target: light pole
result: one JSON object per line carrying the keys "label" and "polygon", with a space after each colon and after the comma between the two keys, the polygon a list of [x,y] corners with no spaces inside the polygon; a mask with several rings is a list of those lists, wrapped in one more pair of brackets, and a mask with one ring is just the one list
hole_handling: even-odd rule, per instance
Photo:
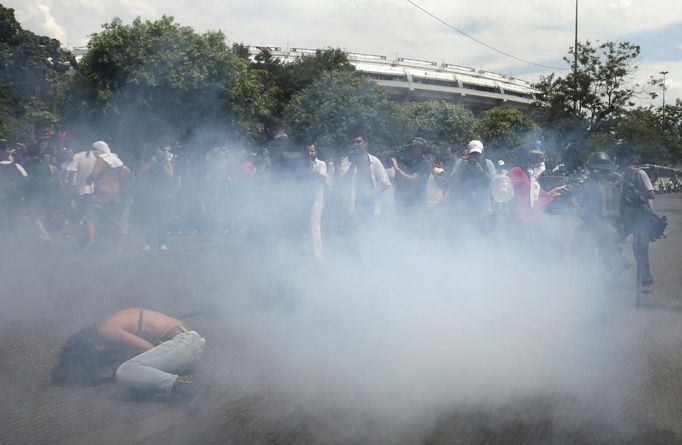
{"label": "light pole", "polygon": [[666,81],[666,75],[670,72],[668,71],[662,71],[658,73],[663,76],[662,83],[662,121],[664,128],[665,126],[665,103]]}
{"label": "light pole", "polygon": [[666,75],[670,72],[668,71],[662,71],[658,73],[663,76],[662,83],[662,92],[663,90],[662,97],[662,103],[663,109],[665,106],[665,101],[666,81]]}
{"label": "light pole", "polygon": [[574,67],[573,65],[574,75],[574,111],[577,115],[577,106],[578,84],[578,47],[578,0],[575,0],[575,22],[574,45]]}

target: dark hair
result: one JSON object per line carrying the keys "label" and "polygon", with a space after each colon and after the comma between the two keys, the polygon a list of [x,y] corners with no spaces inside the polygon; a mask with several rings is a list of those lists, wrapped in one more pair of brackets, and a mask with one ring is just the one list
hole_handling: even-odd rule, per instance
{"label": "dark hair", "polygon": [[271,131],[275,131],[280,130],[284,128],[284,123],[282,119],[280,117],[276,116],[271,116],[266,123],[266,128]]}
{"label": "dark hair", "polygon": [[97,325],[88,325],[69,337],[61,351],[58,361],[56,365],[51,372],[51,382],[56,383],[67,384],[96,385],[101,379],[101,370],[106,366],[108,361],[104,354],[97,348]]}
{"label": "dark hair", "polygon": [[366,132],[363,127],[355,127],[350,129],[349,134],[351,140],[356,138],[358,137],[362,137],[365,142],[367,141]]}
{"label": "dark hair", "polygon": [[29,158],[33,158],[42,156],[42,151],[39,145],[35,144],[31,144],[27,149],[26,153]]}

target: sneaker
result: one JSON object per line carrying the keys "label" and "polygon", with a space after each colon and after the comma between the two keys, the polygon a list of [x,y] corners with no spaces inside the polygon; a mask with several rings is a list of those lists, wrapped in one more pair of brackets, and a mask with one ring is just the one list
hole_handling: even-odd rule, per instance
{"label": "sneaker", "polygon": [[653,281],[646,281],[648,282],[644,282],[641,284],[640,291],[643,293],[651,293],[653,290]]}
{"label": "sneaker", "polygon": [[143,252],[144,251],[149,251],[151,250],[151,246],[148,244],[147,244],[142,247]]}
{"label": "sneaker", "polygon": [[170,401],[175,401],[181,403],[190,403],[197,396],[198,392],[191,380],[178,377],[173,385],[172,390],[170,396]]}
{"label": "sneaker", "polygon": [[168,246],[165,244],[161,244],[159,247],[160,250],[163,251],[168,251]]}

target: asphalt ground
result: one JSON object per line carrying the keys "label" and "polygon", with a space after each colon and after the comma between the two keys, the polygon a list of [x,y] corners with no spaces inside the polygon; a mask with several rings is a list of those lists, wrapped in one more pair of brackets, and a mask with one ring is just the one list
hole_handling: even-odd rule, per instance
{"label": "asphalt ground", "polygon": [[[640,307],[635,309],[634,270],[629,271],[609,292],[613,310],[635,319],[643,328],[636,343],[623,346],[623,355],[642,354],[647,358],[635,371],[637,384],[621,390],[624,395],[608,414],[594,414],[588,403],[558,392],[515,396],[493,406],[474,400],[442,408],[427,421],[379,421],[362,415],[363,410],[335,410],[319,415],[292,401],[286,391],[278,390],[254,364],[252,340],[229,322],[225,312],[257,300],[265,307],[282,305],[282,292],[258,249],[236,237],[173,237],[168,252],[141,252],[134,242],[118,253],[104,247],[99,251],[83,255],[75,238],[57,238],[52,245],[37,244],[6,249],[0,255],[0,444],[189,444],[202,443],[269,444],[379,443],[462,444],[548,443],[661,444],[682,443],[682,326],[682,194],[657,196],[656,211],[669,217],[668,238],[651,244],[652,267],[655,278],[655,292],[642,297]],[[189,415],[183,406],[133,399],[113,382],[91,387],[51,385],[48,374],[66,338],[80,328],[120,308],[143,306],[185,318],[209,340],[204,358],[193,378],[198,382],[211,385],[211,396],[196,415]],[[560,225],[567,234],[572,224],[563,220]]]}

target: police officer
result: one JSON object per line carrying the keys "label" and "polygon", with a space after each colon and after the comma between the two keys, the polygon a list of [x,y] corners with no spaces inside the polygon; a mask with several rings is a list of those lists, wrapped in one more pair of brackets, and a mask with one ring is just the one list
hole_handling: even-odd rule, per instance
{"label": "police officer", "polygon": [[614,279],[630,267],[622,252],[622,241],[617,229],[620,225],[620,196],[622,189],[622,177],[617,171],[617,167],[611,160],[607,153],[599,151],[591,155],[587,168],[587,175],[576,196],[577,213],[583,223],[575,229],[571,246],[572,253],[581,258],[585,264],[592,265],[597,257]]}

